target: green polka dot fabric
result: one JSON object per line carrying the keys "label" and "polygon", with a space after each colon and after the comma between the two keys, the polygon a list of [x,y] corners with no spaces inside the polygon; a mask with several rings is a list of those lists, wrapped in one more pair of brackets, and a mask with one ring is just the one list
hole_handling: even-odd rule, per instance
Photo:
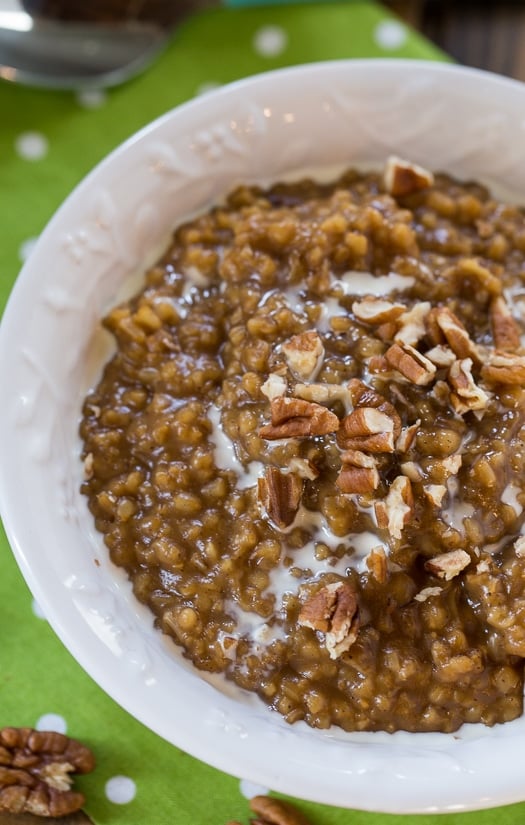
{"label": "green polka dot fabric", "polygon": [[[57,207],[88,171],[111,150],[145,124],[185,100],[240,77],[291,64],[337,58],[392,56],[434,59],[445,59],[440,52],[376,4],[349,0],[345,3],[280,4],[246,8],[216,8],[187,19],[150,70],[119,88],[75,93],[53,92],[0,84],[0,312],[23,261],[30,255],[34,242]],[[31,726],[65,732],[89,745],[96,754],[97,769],[77,782],[87,799],[85,810],[97,825],[220,825],[234,819],[248,822],[248,800],[253,794],[270,791],[204,765],[142,727],[97,687],[61,645],[30,595],[15,564],[5,537],[0,531],[0,725]],[[351,811],[296,801],[314,825],[389,825],[407,818]],[[522,822],[525,815],[525,804],[492,811],[441,816],[441,825],[486,825],[497,820],[500,825]],[[413,816],[414,825],[428,823],[432,817]]]}

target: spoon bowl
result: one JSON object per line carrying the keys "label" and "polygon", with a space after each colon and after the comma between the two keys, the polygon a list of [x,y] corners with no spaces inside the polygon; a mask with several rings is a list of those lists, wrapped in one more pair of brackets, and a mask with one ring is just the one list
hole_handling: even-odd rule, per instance
{"label": "spoon bowl", "polygon": [[31,15],[18,3],[0,2],[0,78],[7,81],[54,89],[75,89],[98,88],[116,85],[139,73],[148,66],[166,44],[171,34],[171,28],[155,22],[130,19],[119,22],[67,21]]}

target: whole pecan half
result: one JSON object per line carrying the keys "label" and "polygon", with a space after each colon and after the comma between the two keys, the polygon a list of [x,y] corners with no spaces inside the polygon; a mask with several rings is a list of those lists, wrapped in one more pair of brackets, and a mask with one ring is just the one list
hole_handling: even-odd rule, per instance
{"label": "whole pecan half", "polygon": [[284,438],[324,435],[338,430],[340,425],[339,418],[325,407],[321,405],[298,398],[278,397],[271,400],[271,423],[260,428],[259,433],[260,437],[269,440]]}
{"label": "whole pecan half", "polygon": [[347,450],[353,450],[377,453],[394,451],[394,430],[395,422],[389,415],[375,407],[357,407],[342,420],[340,430],[337,437],[338,443],[341,448]]}
{"label": "whole pecan half", "polygon": [[283,529],[292,524],[299,508],[303,489],[303,479],[292,472],[284,473],[275,467],[267,467],[264,476],[258,479],[258,497],[269,517],[279,529]]}
{"label": "whole pecan half", "polygon": [[253,797],[250,801],[250,809],[257,815],[257,819],[251,819],[252,825],[310,825],[310,822],[304,817],[300,811],[288,802],[271,797],[261,795]]}
{"label": "whole pecan half", "polygon": [[26,727],[18,728],[6,727],[0,730],[0,812],[18,813],[29,813],[45,817],[58,817],[70,814],[80,809],[85,801],[83,794],[70,790],[74,773],[84,774],[93,770],[95,763],[93,755],[89,749],[75,740],[57,732],[39,731]]}

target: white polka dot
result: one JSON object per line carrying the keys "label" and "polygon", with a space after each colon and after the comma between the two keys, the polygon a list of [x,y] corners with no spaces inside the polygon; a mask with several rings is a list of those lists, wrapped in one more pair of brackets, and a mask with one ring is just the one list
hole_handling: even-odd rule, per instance
{"label": "white polka dot", "polygon": [[36,617],[40,619],[46,619],[46,617],[41,607],[37,601],[33,599],[32,602],[31,607],[32,611],[35,616]]}
{"label": "white polka dot", "polygon": [[101,89],[86,89],[78,92],[76,98],[79,105],[87,109],[96,109],[101,107],[106,103],[107,97],[106,92]]}
{"label": "white polka dot", "polygon": [[218,82],[210,81],[201,84],[196,90],[195,95],[198,96],[206,94],[220,87],[222,85]]}
{"label": "white polka dot", "polygon": [[407,37],[407,29],[402,23],[395,20],[384,20],[377,25],[374,31],[374,39],[377,45],[385,49],[391,50],[399,48],[405,44]]}
{"label": "white polka dot", "polygon": [[105,793],[108,800],[116,804],[126,804],[132,801],[136,794],[136,786],[134,781],[129,777],[117,775],[111,778],[106,782],[105,789]]}
{"label": "white polka dot", "polygon": [[15,142],[15,148],[19,156],[25,160],[34,161],[39,160],[45,157],[48,151],[48,143],[47,139],[43,134],[36,132],[26,132],[19,135]]}
{"label": "white polka dot", "polygon": [[274,25],[269,25],[259,28],[254,36],[253,45],[254,50],[261,56],[266,57],[275,57],[283,53],[286,48],[288,41],[288,37],[286,32],[282,27]]}
{"label": "white polka dot", "polygon": [[242,779],[240,782],[240,792],[246,799],[250,799],[256,796],[261,795],[265,796],[269,794],[269,789],[265,787],[249,781]]}
{"label": "white polka dot", "polygon": [[65,734],[67,730],[67,724],[65,718],[55,713],[49,713],[41,716],[37,721],[35,725],[35,728],[40,731],[53,731],[58,733]]}
{"label": "white polka dot", "polygon": [[28,259],[34,248],[38,239],[39,238],[33,237],[25,240],[20,246],[18,252],[20,261],[24,262]]}

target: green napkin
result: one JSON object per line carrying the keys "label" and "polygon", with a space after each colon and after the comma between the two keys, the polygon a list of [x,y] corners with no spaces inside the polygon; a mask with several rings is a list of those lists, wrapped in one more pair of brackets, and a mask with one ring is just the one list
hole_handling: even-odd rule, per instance
{"label": "green napkin", "polygon": [[[140,127],[181,102],[231,80],[281,66],[335,58],[391,56],[442,59],[443,55],[379,6],[365,2],[329,3],[236,9],[216,9],[191,17],[176,33],[169,47],[144,75],[115,90],[74,94],[33,90],[0,84],[0,313],[22,262],[30,252],[32,243],[66,195],[99,160]],[[0,528],[0,725],[33,726],[62,730],[91,746],[97,757],[96,772],[77,781],[87,798],[86,810],[97,825],[222,825],[231,819],[248,820],[248,796],[263,790],[206,766],[145,729],[104,694],[79,667],[52,632],[24,584]],[[349,811],[299,801],[298,805],[317,825],[387,825],[403,818]],[[495,811],[441,816],[442,825],[483,825],[494,821]],[[515,805],[496,811],[499,825],[518,823],[525,816],[525,805]],[[431,816],[412,817],[415,824],[430,822]]]}

